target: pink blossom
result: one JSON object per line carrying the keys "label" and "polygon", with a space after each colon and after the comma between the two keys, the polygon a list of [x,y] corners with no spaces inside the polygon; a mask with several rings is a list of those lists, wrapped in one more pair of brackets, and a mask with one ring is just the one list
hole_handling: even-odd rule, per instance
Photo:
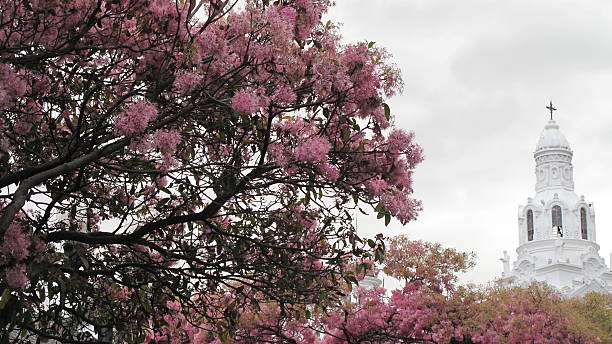
{"label": "pink blossom", "polygon": [[42,76],[37,76],[32,86],[32,89],[36,91],[37,93],[41,94],[45,94],[49,92],[50,91],[52,82],[50,78],[46,75],[40,75]]}
{"label": "pink blossom", "polygon": [[119,117],[115,120],[115,130],[120,135],[128,135],[144,131],[148,124],[148,122],[158,114],[157,108],[152,104],[145,101],[140,101],[129,106],[127,110],[123,116]]}
{"label": "pink blossom", "polygon": [[267,10],[267,19],[269,23],[270,32],[275,43],[281,45],[285,42],[289,41],[293,39],[295,21],[297,16],[297,13],[294,8],[285,6],[270,6]]}
{"label": "pink blossom", "polygon": [[242,89],[235,94],[232,98],[232,102],[233,108],[237,111],[242,113],[249,114],[253,113],[259,110],[260,106],[260,98],[252,92]]}
{"label": "pink blossom", "polygon": [[385,129],[389,127],[389,122],[387,118],[386,117],[384,109],[380,106],[378,106],[372,109],[368,109],[367,107],[363,107],[362,116],[360,117],[364,117],[371,116],[372,119],[377,122],[382,129]]}
{"label": "pink blossom", "polygon": [[105,288],[107,292],[113,296],[115,298],[119,300],[128,300],[131,293],[129,289],[127,287],[123,286],[119,286],[113,287],[109,286]]}
{"label": "pink blossom", "polygon": [[168,186],[169,184],[169,178],[166,176],[161,176],[157,178],[156,181],[159,186],[163,188]]}
{"label": "pink blossom", "polygon": [[328,141],[324,138],[320,136],[315,136],[310,138],[295,148],[295,155],[298,160],[305,162],[322,162],[327,160],[327,155],[330,150],[330,146]]}
{"label": "pink blossom", "polygon": [[301,40],[305,39],[308,35],[314,26],[316,26],[320,21],[322,13],[326,10],[327,4],[323,2],[308,0],[298,0],[294,3],[298,9],[299,16],[296,20],[297,24],[296,30],[297,38]]}
{"label": "pink blossom", "polygon": [[177,75],[174,82],[174,89],[181,94],[188,94],[192,92],[201,82],[203,78],[200,74],[192,72],[185,72]]}
{"label": "pink blossom", "polygon": [[293,24],[295,23],[297,17],[297,13],[295,9],[291,7],[281,7],[280,11],[279,12],[281,17],[287,22]]}
{"label": "pink blossom", "polygon": [[388,183],[384,180],[383,180],[379,178],[371,180],[367,183],[368,187],[374,196],[379,196],[389,187]]}
{"label": "pink blossom", "polygon": [[16,265],[5,270],[6,281],[9,287],[16,289],[24,289],[28,280],[25,274],[26,268],[24,264],[21,263]]}
{"label": "pink blossom", "polygon": [[171,155],[176,151],[176,147],[181,140],[181,136],[179,132],[175,130],[157,130],[154,135],[154,145],[165,155]]}
{"label": "pink blossom", "polygon": [[28,248],[30,244],[30,236],[22,231],[20,226],[13,223],[7,229],[4,234],[4,241],[0,248],[0,252],[1,252],[18,260],[22,260],[28,257],[29,253]]}
{"label": "pink blossom", "polygon": [[418,213],[421,209],[421,203],[417,200],[411,199],[407,190],[395,190],[395,192],[385,194],[381,197],[381,201],[391,214],[399,220],[403,224],[415,219],[416,219]]}
{"label": "pink blossom", "polygon": [[408,133],[401,129],[393,129],[389,135],[387,142],[388,150],[392,153],[399,153],[404,151],[410,147],[412,143],[414,137],[414,133]]}
{"label": "pink blossom", "polygon": [[163,172],[167,172],[179,164],[179,163],[173,156],[169,155],[164,155],[162,158],[162,163],[157,166],[159,170]]}
{"label": "pink blossom", "polygon": [[282,167],[286,167],[289,165],[291,158],[290,152],[288,152],[285,146],[275,143],[271,143],[268,148],[268,159]]}
{"label": "pink blossom", "polygon": [[9,65],[0,63],[0,109],[6,108],[17,98],[23,95],[30,90],[26,82],[15,73]]}
{"label": "pink blossom", "polygon": [[303,130],[307,130],[307,124],[302,118],[298,117],[294,117],[289,119],[285,119],[277,125],[279,129],[287,132],[292,134],[296,134]]}
{"label": "pink blossom", "polygon": [[334,182],[339,178],[339,173],[338,169],[327,162],[323,162],[325,163],[319,165],[318,168],[329,181]]}
{"label": "pink blossom", "polygon": [[296,98],[295,94],[291,88],[286,86],[282,86],[276,90],[272,97],[272,100],[277,103],[283,105],[291,104],[291,103],[295,102]]}
{"label": "pink blossom", "polygon": [[153,141],[152,143],[153,136],[151,135],[145,135],[143,136],[134,138],[131,143],[130,142],[129,148],[137,152],[143,153],[147,153],[152,147],[153,149]]}
{"label": "pink blossom", "polygon": [[[224,36],[224,32],[217,23],[206,26],[206,29],[199,35],[195,38],[195,45],[197,52],[195,59],[200,59],[203,57],[214,56],[218,58],[224,57],[227,53],[227,41]],[[233,18],[234,23],[233,27],[236,27],[236,18]],[[246,27],[244,30],[248,30]]]}
{"label": "pink blossom", "polygon": [[46,243],[36,236],[34,236],[32,240],[31,249],[33,251],[34,261],[39,263],[43,261],[47,258],[46,255],[46,251],[48,247]]}
{"label": "pink blossom", "polygon": [[33,126],[33,124],[27,121],[23,120],[20,120],[15,123],[14,128],[15,132],[20,135],[25,135],[30,132],[30,131]]}

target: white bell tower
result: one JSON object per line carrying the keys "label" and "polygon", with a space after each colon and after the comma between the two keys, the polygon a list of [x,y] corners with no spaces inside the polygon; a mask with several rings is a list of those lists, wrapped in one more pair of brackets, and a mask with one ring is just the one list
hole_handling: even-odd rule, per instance
{"label": "white bell tower", "polygon": [[519,206],[518,221],[519,246],[516,250],[518,256],[511,269],[509,256],[504,251],[504,272],[498,281],[504,285],[527,285],[533,281],[547,282],[568,296],[579,296],[591,291],[612,293],[612,271],[598,253],[600,247],[596,242],[595,211],[592,203],[586,203],[584,196],[578,197],[574,190],[572,158],[573,153],[566,138],[559,130],[559,126],[552,118],[552,102],[548,108],[551,110],[551,120],[545,125],[534,152],[536,180],[535,196],[527,198],[527,205]]}

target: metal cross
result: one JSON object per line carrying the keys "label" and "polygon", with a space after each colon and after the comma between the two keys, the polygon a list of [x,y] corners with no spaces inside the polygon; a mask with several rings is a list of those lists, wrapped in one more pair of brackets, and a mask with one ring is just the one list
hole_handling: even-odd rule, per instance
{"label": "metal cross", "polygon": [[552,101],[551,100],[549,106],[545,107],[550,110],[551,122],[553,119],[553,111],[556,111],[557,109],[553,107]]}

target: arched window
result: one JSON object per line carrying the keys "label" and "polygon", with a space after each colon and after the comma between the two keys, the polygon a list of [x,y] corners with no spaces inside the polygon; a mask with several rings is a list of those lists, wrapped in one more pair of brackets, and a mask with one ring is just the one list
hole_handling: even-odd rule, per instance
{"label": "arched window", "polygon": [[563,236],[562,225],[562,210],[560,206],[556,205],[552,207],[552,226],[554,230],[556,230],[558,235],[562,237]]}
{"label": "arched window", "polygon": [[582,239],[587,240],[588,240],[587,225],[587,215],[586,210],[585,208],[581,208],[580,211],[580,219],[581,229]]}
{"label": "arched window", "polygon": [[533,239],[534,231],[533,212],[532,210],[528,210],[527,213],[527,229],[528,241],[532,241]]}

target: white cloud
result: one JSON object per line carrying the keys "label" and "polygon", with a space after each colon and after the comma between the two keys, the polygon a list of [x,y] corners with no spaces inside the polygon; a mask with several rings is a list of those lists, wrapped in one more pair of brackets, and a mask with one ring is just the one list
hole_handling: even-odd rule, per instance
{"label": "white cloud", "polygon": [[518,243],[517,230],[517,206],[534,194],[533,149],[547,118],[545,106],[551,97],[558,106],[557,118],[574,151],[576,191],[595,203],[597,214],[597,234],[602,256],[608,260],[612,245],[612,193],[609,173],[612,169],[612,71],[612,43],[612,23],[607,16],[612,8],[612,2],[601,0],[570,1],[486,0],[378,0],[362,1],[338,0],[338,6],[328,14],[333,21],[345,23],[341,29],[346,41],[375,41],[389,50],[403,73],[406,85],[404,94],[390,101],[399,126],[415,132],[425,151],[426,161],[416,170],[415,191],[425,208],[418,220],[402,228],[395,220],[388,228],[374,217],[358,219],[362,233],[408,234],[414,238],[441,242],[449,246],[478,253],[479,263],[474,271],[464,277],[464,281],[486,282],[499,275],[502,267],[498,259],[504,250],[513,251]]}

